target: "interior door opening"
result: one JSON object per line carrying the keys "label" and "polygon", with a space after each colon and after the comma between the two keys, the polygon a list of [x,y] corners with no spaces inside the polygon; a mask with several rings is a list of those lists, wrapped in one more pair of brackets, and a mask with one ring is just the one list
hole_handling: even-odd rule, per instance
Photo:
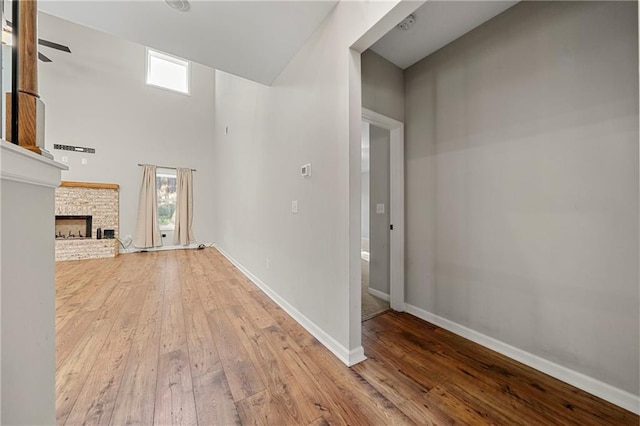
{"label": "interior door opening", "polygon": [[361,249],[362,285],[362,321],[367,320],[389,309],[390,291],[390,218],[389,212],[390,196],[390,131],[363,121],[362,128],[361,225]]}
{"label": "interior door opening", "polygon": [[401,312],[405,310],[404,293],[404,124],[363,107],[362,123],[361,218],[362,320],[366,320],[383,312],[389,308]]}

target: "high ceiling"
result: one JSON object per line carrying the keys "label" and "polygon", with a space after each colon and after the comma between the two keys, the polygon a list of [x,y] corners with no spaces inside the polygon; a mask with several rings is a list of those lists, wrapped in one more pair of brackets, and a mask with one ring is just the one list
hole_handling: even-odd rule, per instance
{"label": "high ceiling", "polygon": [[38,5],[40,11],[178,56],[264,84],[271,84],[298,50],[337,4],[337,0],[301,1],[191,1],[191,9],[184,13],[170,8],[163,0],[125,1],[83,0],[73,1],[41,0]]}
{"label": "high ceiling", "polygon": [[372,50],[401,68],[405,69],[444,46],[509,8],[517,3],[517,1],[438,1],[432,0],[425,3],[413,13],[415,17],[415,22],[408,31],[397,28],[393,29],[371,47]]}
{"label": "high ceiling", "polygon": [[[39,0],[40,11],[215,68],[264,84],[271,84],[298,50],[334,8],[338,0],[309,0],[285,1],[191,0],[189,12],[179,12],[171,8],[162,0],[77,0],[73,1]],[[414,12],[416,23],[407,31],[395,28],[372,46],[372,50],[404,69],[468,32],[517,3],[517,1],[445,1],[429,0]]]}

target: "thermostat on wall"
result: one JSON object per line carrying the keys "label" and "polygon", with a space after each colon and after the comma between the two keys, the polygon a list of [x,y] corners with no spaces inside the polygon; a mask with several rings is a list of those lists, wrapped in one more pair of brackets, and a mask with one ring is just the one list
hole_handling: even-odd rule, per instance
{"label": "thermostat on wall", "polygon": [[301,168],[301,174],[303,178],[311,177],[311,163],[310,163],[303,165]]}

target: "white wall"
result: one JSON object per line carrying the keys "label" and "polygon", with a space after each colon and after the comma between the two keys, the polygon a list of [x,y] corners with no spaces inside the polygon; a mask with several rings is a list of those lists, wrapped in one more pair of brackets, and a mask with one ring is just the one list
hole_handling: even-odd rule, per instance
{"label": "white wall", "polygon": [[[297,54],[270,88],[221,72],[216,72],[216,130],[214,160],[214,190],[218,201],[216,215],[216,240],[222,249],[252,273],[330,338],[324,341],[347,363],[357,351],[361,354],[360,335],[360,227],[361,177],[359,84],[357,88],[357,105],[350,106],[350,82],[353,60],[348,48],[394,6],[396,2],[341,2],[329,17]],[[300,166],[308,162],[313,163],[313,178],[300,178]],[[291,200],[299,200],[299,213],[295,215],[290,212]],[[270,258],[270,269],[266,269],[266,258]],[[229,134],[225,136],[224,129],[229,126]]]}
{"label": "white wall", "polygon": [[[0,101],[0,109],[2,112],[2,117],[4,117],[4,112],[6,109],[6,93],[11,91],[11,87],[12,83],[11,78],[11,55],[12,51],[11,46],[1,44],[1,54],[2,68],[0,88],[0,94],[2,94],[2,98]],[[0,120],[0,137],[6,140],[6,132],[5,119]]]}
{"label": "white wall", "polygon": [[[43,235],[52,235],[54,231],[53,220],[54,189],[20,183],[3,181],[1,186],[2,218],[2,338],[2,424],[53,424],[55,420],[55,301],[53,241],[44,241]],[[7,206],[23,206],[18,210]]]}
{"label": "white wall", "polygon": [[635,2],[523,2],[406,70],[407,303],[638,396],[640,392],[639,379],[638,173],[638,15]]}
{"label": "white wall", "polygon": [[[214,70],[197,64],[192,64],[191,96],[152,87],[145,85],[145,47],[41,13],[39,17],[40,37],[67,45],[72,49],[72,55],[43,48],[43,52],[54,61],[39,64],[40,94],[46,106],[46,147],[59,162],[64,155],[68,157],[69,172],[63,173],[63,180],[115,183],[120,184],[120,236],[134,235],[142,168],[136,164],[145,163],[176,167],[190,167],[198,170],[194,174],[194,233],[198,242],[213,242],[213,201],[210,188],[213,177],[211,165],[213,154]],[[96,154],[81,154],[53,149],[54,144],[76,145],[96,148]],[[89,160],[87,165],[81,165],[81,157]],[[173,245],[171,238],[165,240],[165,245]]]}
{"label": "white wall", "polygon": [[4,425],[49,425],[55,423],[55,294],[54,271],[54,191],[60,182],[61,169],[51,161],[7,142],[0,141],[0,202],[1,206],[0,231],[0,358],[1,362],[0,375],[0,423]]}

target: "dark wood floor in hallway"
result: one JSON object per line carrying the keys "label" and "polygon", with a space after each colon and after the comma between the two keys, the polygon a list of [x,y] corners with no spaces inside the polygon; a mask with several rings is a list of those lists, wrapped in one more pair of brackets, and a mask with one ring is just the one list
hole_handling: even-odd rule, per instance
{"label": "dark wood floor in hallway", "polygon": [[350,369],[344,365],[237,270],[214,248],[121,255],[113,259],[61,262],[56,265],[56,332],[57,344],[56,403],[58,424],[221,425],[239,424],[292,425],[350,424],[357,425],[424,424],[594,424],[639,425],[639,417],[590,395],[407,314],[388,312],[363,323],[363,343],[369,359]]}

